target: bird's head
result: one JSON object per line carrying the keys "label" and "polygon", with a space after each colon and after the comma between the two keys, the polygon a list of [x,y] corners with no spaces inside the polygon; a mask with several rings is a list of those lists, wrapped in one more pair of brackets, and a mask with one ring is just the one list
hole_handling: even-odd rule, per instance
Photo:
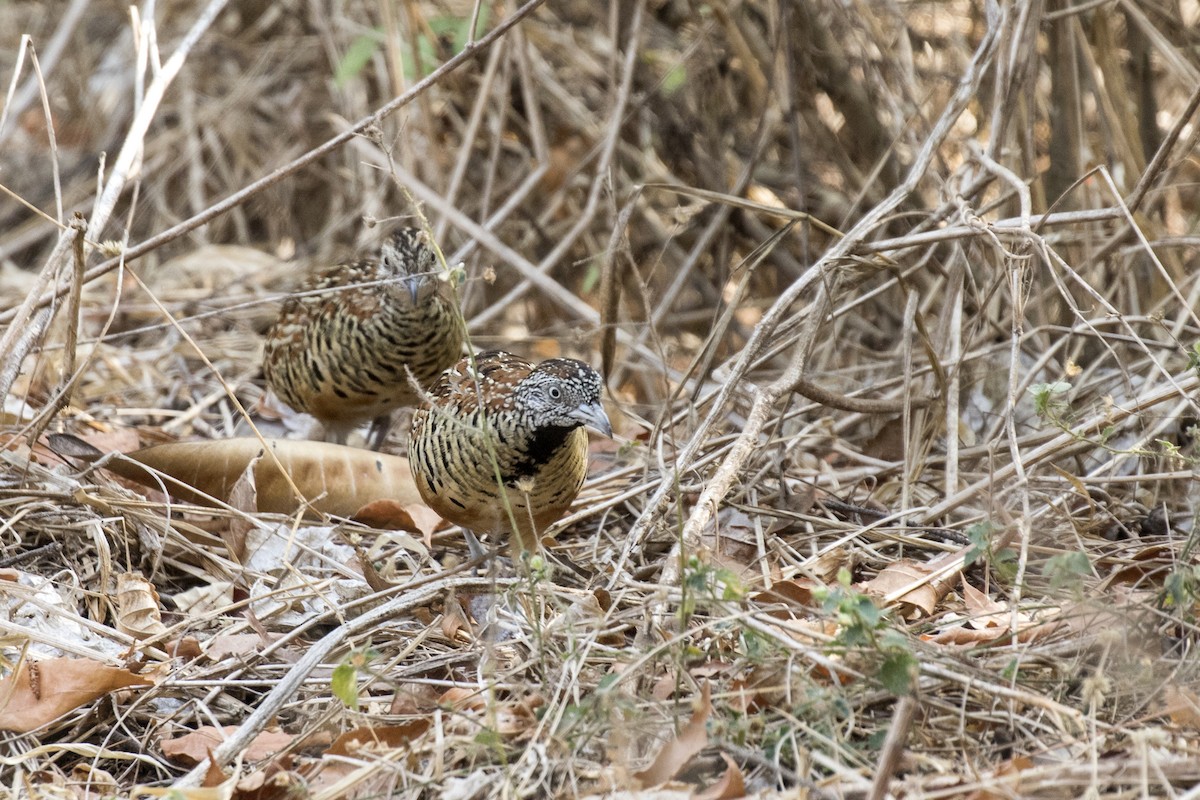
{"label": "bird's head", "polygon": [[538,425],[565,428],[588,427],[608,437],[612,437],[612,427],[601,402],[603,382],[600,375],[585,363],[572,359],[550,359],[538,365],[516,388],[518,405],[534,417]]}
{"label": "bird's head", "polygon": [[437,256],[429,235],[422,228],[406,227],[394,231],[381,246],[380,261],[387,270],[401,280],[408,290],[415,306],[424,302],[437,291],[439,279],[439,268]]}

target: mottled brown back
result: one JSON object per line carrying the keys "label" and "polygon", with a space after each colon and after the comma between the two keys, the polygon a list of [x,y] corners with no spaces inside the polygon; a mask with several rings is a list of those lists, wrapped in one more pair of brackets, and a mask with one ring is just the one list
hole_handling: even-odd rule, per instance
{"label": "mottled brown back", "polygon": [[421,400],[409,377],[425,388],[461,355],[463,328],[452,285],[437,276],[437,261],[424,232],[411,228],[398,231],[381,250],[381,258],[343,264],[315,273],[298,294],[288,299],[267,337],[263,366],[267,383],[284,402],[319,419],[336,439],[344,440],[346,432],[365,421],[383,417],[399,407],[415,405]]}

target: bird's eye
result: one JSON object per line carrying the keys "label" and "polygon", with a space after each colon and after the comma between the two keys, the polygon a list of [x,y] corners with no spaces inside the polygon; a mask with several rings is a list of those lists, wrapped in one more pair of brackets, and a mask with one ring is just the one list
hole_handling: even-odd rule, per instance
{"label": "bird's eye", "polygon": [[556,401],[562,398],[562,391],[557,387],[550,387],[547,392],[550,399]]}

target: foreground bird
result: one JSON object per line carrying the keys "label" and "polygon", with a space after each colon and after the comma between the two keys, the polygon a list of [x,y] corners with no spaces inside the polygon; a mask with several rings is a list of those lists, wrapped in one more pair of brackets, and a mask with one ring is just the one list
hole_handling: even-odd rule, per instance
{"label": "foreground bird", "polygon": [[[579,492],[587,472],[588,442],[584,426],[610,437],[613,431],[601,403],[602,379],[590,366],[573,359],[550,359],[536,366],[507,352],[491,351],[462,359],[435,383],[425,404],[413,415],[408,456],[418,490],[428,506],[448,520],[470,531],[503,537],[515,534],[511,542],[514,552],[535,549],[540,533],[565,513]],[[473,551],[479,547],[468,534]]]}
{"label": "foreground bird", "polygon": [[309,413],[324,425],[326,438],[344,444],[350,431],[367,420],[373,421],[369,438],[372,447],[379,450],[390,426],[390,414],[399,407],[416,405],[421,398],[411,380],[426,388],[461,355],[464,329],[451,283],[438,277],[436,256],[426,232],[415,228],[402,228],[382,245],[379,258],[343,264],[315,273],[296,296],[289,298],[267,335],[263,367],[267,383],[277,396],[294,409]]}

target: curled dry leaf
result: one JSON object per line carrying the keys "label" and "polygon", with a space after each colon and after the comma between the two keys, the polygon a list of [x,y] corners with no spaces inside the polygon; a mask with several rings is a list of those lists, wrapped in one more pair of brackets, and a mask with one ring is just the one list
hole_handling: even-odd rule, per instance
{"label": "curled dry leaf", "polygon": [[[387,498],[404,505],[421,503],[406,458],[322,442],[266,439],[271,452],[263,456],[254,469],[258,512],[291,514],[303,505],[292,488],[292,482],[308,503],[308,507],[320,513],[348,517],[375,500]],[[154,488],[166,485],[172,494],[187,502],[210,505],[213,499],[228,503],[238,478],[264,450],[258,438],[244,437],[218,441],[169,443],[141,449],[110,460],[104,466],[116,474]],[[51,446],[60,454],[92,462],[105,455],[75,436],[56,434],[50,437]]]}
{"label": "curled dry leaf", "polygon": [[769,588],[752,596],[751,602],[764,606],[774,606],[781,605],[785,608],[774,608],[766,613],[778,619],[794,619],[801,615],[796,612],[803,612],[802,616],[807,617],[819,608],[819,603],[815,600],[814,591],[823,587],[806,578],[802,577],[796,579],[777,581]]}
{"label": "curled dry leaf", "polygon": [[17,671],[0,680],[0,699],[5,700],[0,707],[0,729],[22,733],[32,731],[77,708],[110,692],[129,687],[150,685],[154,682],[145,676],[137,675],[126,669],[111,666],[89,659],[53,658],[37,661],[29,660],[22,663]]}
{"label": "curled dry leaf", "polygon": [[426,732],[431,724],[430,719],[418,719],[399,725],[356,728],[339,736],[326,752],[332,755],[353,756],[362,750],[384,750],[397,748],[408,744]]}
{"label": "curled dry leaf", "polygon": [[708,744],[707,721],[713,711],[710,697],[711,691],[710,686],[707,681],[703,684],[701,695],[689,721],[675,737],[664,745],[650,765],[633,776],[643,788],[658,786],[672,779],[692,757],[702,750]]}
{"label": "curled dry leaf", "polygon": [[941,598],[945,596],[950,589],[957,572],[947,575],[939,571],[938,559],[924,563],[914,561],[910,559],[902,559],[886,567],[874,578],[862,585],[862,591],[884,599],[886,605],[899,607],[904,618],[911,618],[916,615],[927,616],[932,614]]}
{"label": "curled dry leaf", "polygon": [[[246,514],[252,513],[258,509],[257,489],[255,473],[263,458],[263,454],[260,450],[249,462],[238,477],[230,491],[229,502],[231,507]],[[239,563],[243,563],[246,553],[246,538],[254,526],[254,521],[242,515],[236,515],[229,519],[227,527],[219,532],[231,557]]]}
{"label": "curled dry leaf", "polygon": [[726,769],[718,781],[708,788],[693,795],[693,800],[733,800],[746,796],[744,777],[738,765],[726,753],[720,753],[726,764]]}
{"label": "curled dry leaf", "polygon": [[402,504],[392,499],[380,499],[369,503],[357,510],[353,516],[353,520],[374,528],[406,531],[410,533],[420,533],[427,548],[432,545],[432,535],[443,522],[441,516],[422,503]]}
{"label": "curled dry leaf", "polygon": [[122,573],[117,580],[116,627],[121,632],[140,640],[153,637],[165,632],[166,628],[161,619],[159,596],[154,586],[139,573]]}

